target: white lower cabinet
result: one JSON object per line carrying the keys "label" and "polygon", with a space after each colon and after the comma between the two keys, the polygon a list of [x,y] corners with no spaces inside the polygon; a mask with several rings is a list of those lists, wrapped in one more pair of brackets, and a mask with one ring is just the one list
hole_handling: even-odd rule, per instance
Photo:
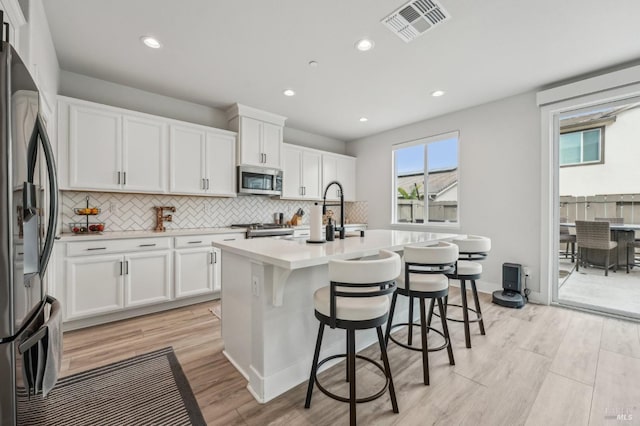
{"label": "white lower cabinet", "polygon": [[123,266],[123,255],[99,255],[67,259],[66,276],[66,319],[72,319],[107,313],[119,310],[124,307],[123,284],[122,270]]}
{"label": "white lower cabinet", "polygon": [[179,298],[192,296],[215,292],[220,290],[221,271],[220,268],[220,249],[209,247],[175,250],[174,254],[175,258],[175,297]]}
{"label": "white lower cabinet", "polygon": [[151,251],[124,255],[99,255],[67,259],[67,319],[71,319],[112,312],[125,308],[139,306],[171,300],[171,256],[169,251]]}
{"label": "white lower cabinet", "polygon": [[125,256],[125,268],[124,272],[125,282],[125,307],[130,307],[162,302],[168,301],[172,299],[171,290],[171,252],[167,251],[152,251],[132,254]]}
{"label": "white lower cabinet", "polygon": [[65,320],[84,326],[115,319],[121,319],[161,309],[169,302],[177,306],[189,303],[188,298],[192,297],[196,301],[208,300],[221,290],[221,250],[212,246],[212,242],[244,239],[244,232],[166,237],[69,241],[57,247],[57,256],[63,267],[56,268],[56,280],[61,283]]}

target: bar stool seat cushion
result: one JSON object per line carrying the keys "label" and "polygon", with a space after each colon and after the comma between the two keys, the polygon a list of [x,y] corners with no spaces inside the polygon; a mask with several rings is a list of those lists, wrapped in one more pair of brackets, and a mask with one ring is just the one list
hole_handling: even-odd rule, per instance
{"label": "bar stool seat cushion", "polygon": [[456,274],[452,275],[463,276],[467,276],[478,275],[482,273],[482,264],[477,262],[467,261],[462,260],[457,262],[457,267]]}
{"label": "bar stool seat cushion", "polygon": [[[364,321],[378,318],[386,314],[389,310],[390,302],[388,296],[376,296],[374,297],[364,297],[360,298],[348,297],[336,297],[336,319],[350,321]],[[317,290],[314,294],[314,306],[316,311],[325,316],[330,317],[330,286],[326,286]],[[354,288],[345,289],[338,286],[336,290],[359,291]],[[371,291],[370,288],[365,291]]]}
{"label": "bar stool seat cushion", "polygon": [[[444,290],[448,288],[448,278],[442,274],[422,274],[410,273],[410,290],[418,292],[435,292]],[[403,267],[400,276],[395,280],[398,288],[406,289],[405,284],[405,276],[404,267]]]}
{"label": "bar stool seat cushion", "polygon": [[460,253],[488,253],[491,249],[491,239],[487,237],[480,236],[474,235],[469,235],[465,238],[461,238],[452,240],[452,242],[458,246]]}

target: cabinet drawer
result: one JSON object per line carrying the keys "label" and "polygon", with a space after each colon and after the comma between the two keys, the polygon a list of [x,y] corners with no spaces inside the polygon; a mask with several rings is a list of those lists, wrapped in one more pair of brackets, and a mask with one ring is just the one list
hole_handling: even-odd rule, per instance
{"label": "cabinet drawer", "polygon": [[240,232],[238,233],[221,234],[203,235],[187,236],[175,237],[175,248],[183,248],[196,247],[211,246],[212,242],[217,241],[229,241],[245,239],[245,232]]}
{"label": "cabinet drawer", "polygon": [[122,252],[133,252],[149,250],[166,250],[171,248],[171,238],[165,238],[126,239],[118,240],[113,240],[77,242],[73,242],[67,243],[67,256],[78,256],[95,255]]}

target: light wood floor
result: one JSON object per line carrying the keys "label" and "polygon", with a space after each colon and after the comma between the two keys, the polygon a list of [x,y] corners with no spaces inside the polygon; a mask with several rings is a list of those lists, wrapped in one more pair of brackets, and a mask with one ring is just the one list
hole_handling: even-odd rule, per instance
{"label": "light wood floor", "polygon": [[[403,349],[390,342],[389,355],[401,412],[393,415],[388,395],[358,406],[358,422],[364,425],[522,425],[625,425],[640,424],[640,328],[637,324],[554,307],[528,305],[521,311],[492,306],[487,295],[482,295],[487,336],[480,336],[476,326],[472,328],[472,349],[465,348],[462,324],[450,323],[456,366],[449,366],[446,351],[430,354],[431,386],[421,384],[421,354]],[[310,410],[303,409],[306,382],[267,404],[258,404],[247,391],[245,380],[222,355],[223,344],[220,334],[220,320],[209,312],[212,302],[96,327],[64,333],[63,376],[172,345],[187,376],[206,420],[211,425],[348,425],[348,405],[332,400],[315,389]],[[358,364],[358,388],[362,395],[382,384],[379,372],[369,365]],[[333,390],[346,392],[343,363],[321,374],[321,380]],[[378,351],[372,346],[364,352],[375,359]],[[615,420],[618,414],[632,415],[631,421]],[[458,290],[452,289],[452,300]]]}

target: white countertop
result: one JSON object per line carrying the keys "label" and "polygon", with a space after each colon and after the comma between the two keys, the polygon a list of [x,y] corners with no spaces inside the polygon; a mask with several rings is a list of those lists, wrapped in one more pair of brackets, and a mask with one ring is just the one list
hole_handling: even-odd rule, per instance
{"label": "white countertop", "polygon": [[227,234],[230,233],[245,233],[245,230],[241,228],[222,227],[220,228],[208,228],[186,229],[173,229],[161,232],[151,230],[129,231],[105,232],[101,234],[84,234],[62,233],[60,236],[60,241],[82,241],[105,240],[117,239],[136,238],[171,237],[194,235]]}
{"label": "white countertop", "polygon": [[328,263],[329,259],[350,259],[376,255],[381,248],[394,251],[402,250],[405,245],[414,244],[422,244],[442,240],[449,240],[460,235],[458,234],[403,231],[393,230],[367,230],[364,237],[350,237],[321,244],[306,243],[306,238],[261,238],[223,242],[214,242],[213,245],[223,250],[243,256],[258,261],[271,264],[289,270],[299,269]]}

